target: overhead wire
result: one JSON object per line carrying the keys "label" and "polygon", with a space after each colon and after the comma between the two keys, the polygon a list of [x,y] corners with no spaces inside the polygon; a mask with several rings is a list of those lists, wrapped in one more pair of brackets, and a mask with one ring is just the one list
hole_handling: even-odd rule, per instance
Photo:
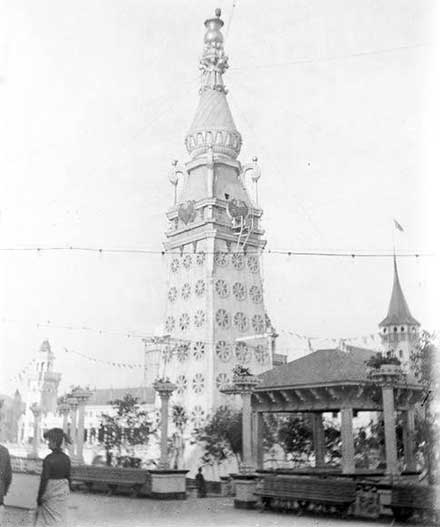
{"label": "overhead wire", "polygon": [[[30,247],[0,247],[0,252],[36,252],[40,253],[55,252],[65,252],[69,251],[80,252],[125,254],[162,255],[168,254],[180,256],[184,254],[214,254],[217,252],[190,250],[165,250],[134,248],[89,247],[85,246],[32,246]],[[265,254],[295,256],[345,257],[354,258],[392,258],[395,256],[398,258],[415,258],[436,256],[436,253],[426,252],[405,252],[395,253],[390,251],[386,252],[366,252],[360,250],[346,251],[330,251],[318,250],[314,251],[287,249],[261,249]],[[231,253],[243,251],[231,251]]]}

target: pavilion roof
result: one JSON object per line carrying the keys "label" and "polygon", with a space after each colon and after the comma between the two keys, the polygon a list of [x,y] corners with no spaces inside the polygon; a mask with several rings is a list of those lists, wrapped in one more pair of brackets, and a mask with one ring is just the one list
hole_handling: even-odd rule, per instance
{"label": "pavilion roof", "polygon": [[[338,349],[322,349],[290,362],[276,367],[259,375],[261,381],[256,390],[267,390],[268,388],[301,387],[331,385],[347,383],[361,383],[369,381],[366,363],[376,352],[372,350],[350,346],[346,351]],[[415,383],[413,376],[407,379]]]}

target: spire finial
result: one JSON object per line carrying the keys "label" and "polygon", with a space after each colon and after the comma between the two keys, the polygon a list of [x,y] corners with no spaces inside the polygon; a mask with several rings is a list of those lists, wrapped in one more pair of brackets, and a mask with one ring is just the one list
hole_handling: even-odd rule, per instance
{"label": "spire finial", "polygon": [[222,75],[228,67],[228,59],[224,52],[223,44],[224,40],[221,30],[224,24],[221,18],[221,9],[217,8],[215,11],[215,18],[210,18],[205,21],[206,32],[204,38],[204,48],[202,57],[200,61],[200,69],[202,70],[201,91],[208,89],[218,90],[226,93],[226,89],[223,82]]}

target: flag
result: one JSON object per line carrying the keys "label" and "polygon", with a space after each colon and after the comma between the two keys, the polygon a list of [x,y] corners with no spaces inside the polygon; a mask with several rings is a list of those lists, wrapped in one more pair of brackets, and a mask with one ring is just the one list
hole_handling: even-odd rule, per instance
{"label": "flag", "polygon": [[404,230],[402,226],[401,226],[399,222],[398,222],[394,219],[393,218],[394,224],[396,229],[402,232],[404,232]]}

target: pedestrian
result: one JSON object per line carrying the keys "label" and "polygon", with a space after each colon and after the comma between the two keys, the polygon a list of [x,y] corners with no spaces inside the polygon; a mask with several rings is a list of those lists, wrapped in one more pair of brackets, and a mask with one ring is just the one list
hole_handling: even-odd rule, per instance
{"label": "pedestrian", "polygon": [[199,467],[198,472],[195,478],[196,486],[197,486],[198,496],[199,498],[203,498],[206,497],[207,492],[206,491],[206,483],[204,477],[202,473],[202,467]]}
{"label": "pedestrian", "polygon": [[0,445],[0,525],[4,524],[3,523],[4,505],[4,499],[9,489],[12,479],[12,472],[11,468],[10,455],[8,449],[2,445]]}
{"label": "pedestrian", "polygon": [[70,459],[62,450],[63,441],[69,444],[69,440],[61,428],[52,428],[44,434],[44,438],[48,441],[48,446],[52,453],[47,456],[43,461],[43,466],[37,500],[38,507],[37,512],[36,526],[41,527],[52,526],[65,527],[67,522],[67,504],[70,491],[70,486],[71,464]]}

